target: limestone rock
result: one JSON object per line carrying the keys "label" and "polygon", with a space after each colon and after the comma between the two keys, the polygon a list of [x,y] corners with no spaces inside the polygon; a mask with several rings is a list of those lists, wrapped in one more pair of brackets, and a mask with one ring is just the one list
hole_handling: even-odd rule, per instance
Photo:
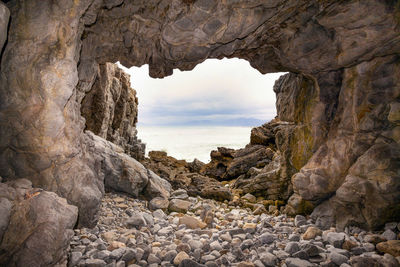
{"label": "limestone rock", "polygon": [[[9,266],[28,266],[32,264],[41,265],[54,265],[66,261],[66,253],[70,240],[73,235],[73,228],[76,224],[78,213],[77,207],[68,204],[66,200],[57,196],[55,193],[45,191],[35,188],[30,188],[19,199],[14,205],[9,217],[9,223],[1,241],[0,248],[2,252],[0,256],[0,265]],[[3,212],[6,207],[2,204]],[[2,222],[5,220],[2,215]]]}
{"label": "limestone rock", "polygon": [[207,224],[201,221],[194,217],[186,215],[182,216],[184,217],[179,218],[179,224],[183,224],[187,226],[188,228],[193,229],[202,229],[206,227],[207,225]]}
{"label": "limestone rock", "polygon": [[86,129],[91,131],[95,134],[123,148],[125,153],[140,161],[144,157],[145,145],[138,140],[136,127],[138,108],[138,101],[135,90],[130,87],[130,76],[127,74],[115,64],[109,63],[99,65],[95,81],[91,89],[87,92],[82,101],[81,114],[86,120]]}
{"label": "limestone rock", "polygon": [[9,17],[10,17],[10,12],[6,6],[1,2],[0,3],[0,51],[2,50],[4,45],[7,38]]}

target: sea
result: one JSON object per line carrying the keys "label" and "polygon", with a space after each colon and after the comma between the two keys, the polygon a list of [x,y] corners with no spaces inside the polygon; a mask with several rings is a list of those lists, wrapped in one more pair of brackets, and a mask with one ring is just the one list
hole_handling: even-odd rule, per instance
{"label": "sea", "polygon": [[189,162],[194,160],[195,158],[207,164],[210,160],[210,152],[217,149],[217,147],[224,147],[236,149],[243,148],[250,142],[250,134],[252,127],[231,127],[201,126],[172,127],[138,126],[138,138],[142,140],[142,142],[146,144],[146,157],[149,151],[155,150],[167,152],[168,155],[178,159],[183,159]]}

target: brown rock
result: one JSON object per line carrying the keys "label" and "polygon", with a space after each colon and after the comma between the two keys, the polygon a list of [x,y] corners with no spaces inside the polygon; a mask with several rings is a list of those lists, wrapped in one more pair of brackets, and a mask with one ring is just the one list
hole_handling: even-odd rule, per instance
{"label": "brown rock", "polygon": [[176,266],[180,264],[184,259],[188,259],[190,258],[188,254],[186,252],[182,251],[178,253],[175,257],[173,261],[174,265],[176,265]]}
{"label": "brown rock", "polygon": [[191,202],[185,200],[177,199],[172,199],[169,203],[169,205],[168,210],[171,212],[186,213],[188,210],[191,204]]}
{"label": "brown rock", "polygon": [[345,240],[343,243],[342,248],[347,250],[350,251],[351,251],[351,249],[358,246],[358,243],[354,241],[350,240]]}
{"label": "brown rock", "polygon": [[319,229],[315,227],[308,227],[306,231],[303,235],[302,238],[305,240],[315,239],[315,237],[320,236],[322,235],[322,231]]}
{"label": "brown rock", "polygon": [[193,229],[199,229],[197,228],[204,229],[207,225],[207,224],[201,221],[194,217],[186,215],[182,216],[184,217],[179,218],[179,224],[183,224],[187,226],[188,228]]}
{"label": "brown rock", "polygon": [[168,209],[169,203],[168,199],[161,197],[154,197],[149,203],[149,207],[151,210],[155,210],[160,209],[164,210]]}
{"label": "brown rock", "polygon": [[109,247],[108,245],[107,250],[111,251],[115,250],[119,248],[123,248],[127,246],[123,243],[118,241],[111,241]]}
{"label": "brown rock", "polygon": [[388,253],[395,257],[396,257],[400,256],[400,240],[387,240],[389,241],[378,243],[376,246],[377,250],[378,250],[383,253]]}

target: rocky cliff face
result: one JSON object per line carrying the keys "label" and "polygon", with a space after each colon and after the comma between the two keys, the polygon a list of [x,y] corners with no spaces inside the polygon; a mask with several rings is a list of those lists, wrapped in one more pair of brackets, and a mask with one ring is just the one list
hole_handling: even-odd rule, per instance
{"label": "rocky cliff face", "polygon": [[[222,1],[208,0],[114,1],[92,0],[70,1],[49,1],[11,0],[6,3],[12,17],[8,32],[2,17],[0,37],[8,36],[1,55],[0,98],[0,174],[6,182],[26,177],[36,187],[55,192],[79,208],[80,225],[93,225],[104,190],[104,181],[107,177],[103,163],[115,163],[98,152],[96,143],[103,142],[84,132],[85,122],[82,116],[82,101],[86,94],[107,95],[107,91],[95,93],[96,84],[108,79],[97,75],[107,62],[119,62],[128,67],[149,63],[151,77],[162,77],[172,74],[173,69],[189,70],[208,58],[236,57],[248,60],[252,66],[262,72],[288,71],[294,73],[282,79],[275,89],[281,96],[279,119],[292,125],[286,130],[281,129],[282,145],[291,147],[292,155],[281,155],[281,159],[298,171],[292,178],[295,202],[310,201],[317,206],[313,214],[317,222],[326,226],[335,221],[341,228],[346,224],[358,224],[368,227],[375,227],[400,214],[399,141],[399,78],[400,32],[399,21],[400,7],[397,1],[368,0],[364,1],[281,1]],[[125,127],[118,123],[112,129],[118,133],[113,141],[125,146],[121,138],[131,137],[131,131],[118,131]],[[119,108],[118,100],[104,109]],[[117,153],[108,153],[120,159],[115,166],[124,162]],[[102,119],[96,125],[111,125]]]}
{"label": "rocky cliff face", "polygon": [[91,131],[95,134],[124,148],[125,153],[136,159],[140,160],[144,158],[145,150],[145,145],[138,140],[136,127],[138,111],[138,100],[136,96],[136,91],[131,88],[129,75],[123,72],[116,64],[109,63],[99,65],[95,81],[90,91],[86,93],[82,101],[81,111],[83,116],[86,120],[86,129]]}

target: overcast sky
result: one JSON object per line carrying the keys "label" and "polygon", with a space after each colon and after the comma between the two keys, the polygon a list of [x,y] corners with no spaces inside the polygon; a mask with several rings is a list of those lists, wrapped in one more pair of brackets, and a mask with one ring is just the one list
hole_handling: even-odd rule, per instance
{"label": "overcast sky", "polygon": [[173,75],[160,79],[152,79],[148,74],[148,65],[126,69],[131,76],[131,85],[136,90],[139,101],[139,116],[138,120],[140,125],[163,126],[186,126],[205,125],[228,126],[257,126],[274,118],[276,114],[275,103],[275,94],[272,89],[275,81],[284,73],[279,73],[263,75],[251,67],[247,61],[238,59],[210,59],[198,65],[191,71],[184,71],[174,70]]}

